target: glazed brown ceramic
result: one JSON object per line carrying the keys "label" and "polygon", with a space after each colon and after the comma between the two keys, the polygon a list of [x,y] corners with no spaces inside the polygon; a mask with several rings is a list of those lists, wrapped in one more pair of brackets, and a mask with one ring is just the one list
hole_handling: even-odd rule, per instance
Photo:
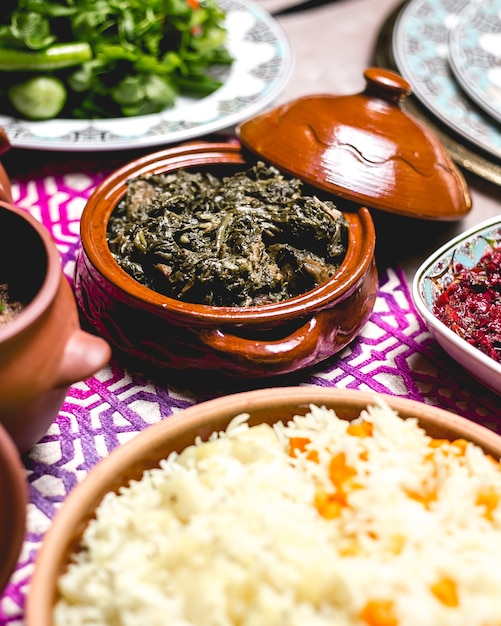
{"label": "glazed brown ceramic", "polygon": [[0,424],[0,594],[5,587],[16,565],[24,538],[26,517],[26,510],[28,499],[27,484],[25,478],[25,470],[18,451],[7,432]]}
{"label": "glazed brown ceramic", "polygon": [[221,175],[230,168],[244,169],[248,166],[237,143],[190,143],[139,158],[114,173],[99,186],[89,199],[81,219],[81,235],[82,249],[77,261],[75,280],[77,302],[91,326],[137,365],[142,363],[159,369],[184,370],[209,370],[235,377],[260,377],[283,374],[314,365],[334,355],[355,338],[371,314],[377,291],[377,276],[374,259],[375,235],[373,222],[367,209],[358,207],[345,213],[349,226],[349,240],[346,256],[337,273],[324,284],[307,293],[280,303],[250,307],[219,307],[191,304],[167,297],[144,287],[123,271],[111,256],[106,237],[106,228],[110,216],[119,201],[126,194],[126,179],[146,173],[170,172],[182,167],[193,169],[208,167],[212,173]]}
{"label": "glazed brown ceramic", "polygon": [[24,451],[33,446],[45,433],[61,407],[70,384],[92,375],[109,361],[111,349],[105,341],[80,329],[77,307],[69,284],[62,271],[59,253],[48,231],[28,213],[4,202],[0,202],[0,282],[8,282],[11,297],[27,304],[16,318],[0,327],[0,420],[20,450]]}
{"label": "glazed brown ceramic", "polygon": [[110,455],[95,466],[84,480],[70,494],[55,518],[43,542],[31,581],[26,610],[26,626],[51,626],[53,608],[56,598],[56,587],[59,575],[64,571],[71,553],[75,550],[85,527],[104,495],[110,491],[116,491],[131,480],[140,478],[145,469],[155,467],[172,451],[180,451],[194,442],[196,435],[206,440],[213,431],[225,429],[231,419],[242,412],[251,414],[250,424],[272,423],[290,418],[295,414],[305,414],[311,404],[334,409],[340,418],[349,420],[357,417],[366,406],[381,398],[403,418],[415,417],[430,436],[452,440],[464,438],[482,447],[485,452],[497,459],[501,456],[501,438],[493,432],[457,415],[426,404],[397,397],[365,392],[314,387],[291,387],[261,390],[226,396],[193,406],[147,429],[129,442],[114,450]]}
{"label": "glazed brown ceramic", "polygon": [[410,85],[398,74],[378,68],[370,68],[365,71],[366,87],[362,93],[347,96],[317,95],[303,97],[260,115],[242,124],[237,130],[240,139],[246,147],[286,172],[291,173],[325,190],[363,205],[406,216],[434,220],[459,220],[471,210],[471,199],[465,180],[436,136],[398,105],[411,91]]}

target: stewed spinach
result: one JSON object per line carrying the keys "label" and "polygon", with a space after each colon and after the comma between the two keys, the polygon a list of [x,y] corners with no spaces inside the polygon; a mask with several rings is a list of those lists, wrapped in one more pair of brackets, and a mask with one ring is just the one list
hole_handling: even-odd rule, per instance
{"label": "stewed spinach", "polygon": [[126,195],[116,208],[108,223],[108,242],[115,259],[125,271],[142,284],[167,296],[188,302],[216,306],[251,306],[283,301],[317,287],[337,271],[346,253],[348,230],[348,222],[332,201],[303,193],[303,183],[298,179],[285,177],[277,169],[259,162],[247,169],[227,176],[217,177],[213,174],[186,170],[156,175],[142,175],[129,181]]}

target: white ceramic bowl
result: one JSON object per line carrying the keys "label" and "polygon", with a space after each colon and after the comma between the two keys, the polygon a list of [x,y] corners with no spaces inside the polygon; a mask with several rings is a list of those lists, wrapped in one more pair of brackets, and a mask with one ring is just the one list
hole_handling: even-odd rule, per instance
{"label": "white ceramic bowl", "polygon": [[475,378],[495,392],[501,395],[501,364],[467,342],[437,318],[433,312],[434,304],[438,297],[454,277],[459,264],[467,268],[474,267],[486,251],[501,245],[501,217],[491,218],[455,237],[432,254],[418,269],[413,280],[412,295],[415,307],[432,334],[443,349]]}

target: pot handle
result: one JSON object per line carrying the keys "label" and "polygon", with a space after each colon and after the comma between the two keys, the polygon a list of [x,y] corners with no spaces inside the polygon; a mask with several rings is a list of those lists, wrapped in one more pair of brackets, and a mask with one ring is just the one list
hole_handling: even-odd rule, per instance
{"label": "pot handle", "polygon": [[111,348],[107,342],[102,338],[98,337],[78,328],[70,337],[65,347],[56,378],[57,386],[68,386],[89,377],[95,373],[109,362],[111,355]]}
{"label": "pot handle", "polygon": [[245,361],[262,362],[268,364],[279,364],[285,361],[293,360],[296,362],[305,359],[315,353],[318,345],[327,328],[326,316],[320,313],[310,318],[303,325],[286,337],[275,340],[263,340],[244,338],[225,332],[221,329],[207,330],[200,334],[202,341],[213,350],[234,356]]}

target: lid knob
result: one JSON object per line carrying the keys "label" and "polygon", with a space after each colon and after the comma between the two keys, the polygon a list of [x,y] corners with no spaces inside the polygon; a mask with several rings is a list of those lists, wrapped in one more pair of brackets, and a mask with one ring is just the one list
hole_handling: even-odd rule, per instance
{"label": "lid knob", "polygon": [[378,97],[393,103],[399,103],[411,94],[411,88],[408,82],[401,76],[390,71],[374,67],[365,70],[364,75],[366,82],[365,93],[370,96]]}
{"label": "lid knob", "polygon": [[471,210],[471,199],[463,177],[436,136],[423,125],[401,108],[400,104],[411,92],[410,85],[403,77],[389,70],[373,67],[365,70],[366,88],[360,93],[346,96],[320,95],[306,96],[275,108],[241,124],[236,130],[243,146],[290,175],[295,176],[320,189],[357,203],[406,216],[437,220],[458,220]]}

